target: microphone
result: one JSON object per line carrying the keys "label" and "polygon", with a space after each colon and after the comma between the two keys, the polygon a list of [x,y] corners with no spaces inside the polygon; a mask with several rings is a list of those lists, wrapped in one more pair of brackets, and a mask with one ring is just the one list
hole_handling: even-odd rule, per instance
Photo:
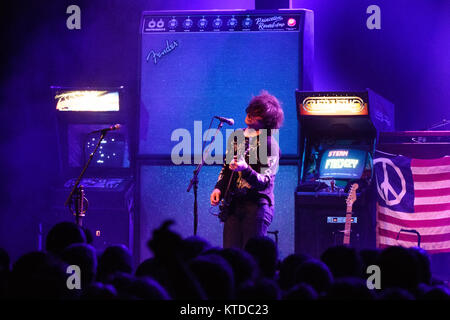
{"label": "microphone", "polygon": [[120,124],[116,124],[111,126],[108,128],[103,128],[105,129],[96,130],[89,133],[95,133],[100,132],[105,133],[109,131],[112,131],[117,130],[121,128],[121,125]]}
{"label": "microphone", "polygon": [[230,118],[227,118],[218,116],[214,116],[214,118],[218,119],[222,122],[227,123],[229,125],[234,125],[234,119]]}

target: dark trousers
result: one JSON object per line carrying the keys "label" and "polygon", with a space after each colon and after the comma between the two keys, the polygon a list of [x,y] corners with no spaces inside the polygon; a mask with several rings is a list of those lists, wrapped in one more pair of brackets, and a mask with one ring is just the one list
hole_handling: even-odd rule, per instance
{"label": "dark trousers", "polygon": [[231,209],[232,214],[229,215],[224,223],[223,236],[223,248],[233,248],[244,249],[245,245],[250,238],[257,236],[265,236],[273,217],[273,208],[265,201],[261,202],[245,200],[233,202]]}

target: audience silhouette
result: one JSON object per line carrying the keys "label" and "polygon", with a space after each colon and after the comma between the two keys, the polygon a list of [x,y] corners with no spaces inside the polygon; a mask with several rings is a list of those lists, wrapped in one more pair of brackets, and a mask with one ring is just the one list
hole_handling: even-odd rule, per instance
{"label": "audience silhouette", "polygon": [[86,235],[84,230],[75,223],[67,222],[61,222],[52,227],[48,233],[46,239],[46,251],[59,257],[65,248],[75,243],[87,243]]}
{"label": "audience silhouette", "polygon": [[[0,247],[0,298],[15,299],[112,300],[217,300],[266,301],[289,300],[450,300],[450,291],[447,283],[434,277],[431,271],[431,259],[426,251],[419,248],[389,247],[382,250],[369,248],[361,250],[342,245],[327,248],[318,259],[301,253],[290,254],[280,261],[276,243],[269,237],[256,237],[249,240],[243,249],[213,247],[207,240],[197,236],[192,236],[184,239],[170,228],[175,221],[168,220],[154,231],[147,244],[152,255],[134,268],[132,253],[126,246],[120,244],[108,246],[102,253],[94,248],[90,231],[70,222],[58,223],[47,233],[45,251],[30,252],[20,257],[12,266],[8,253]],[[368,275],[365,270],[372,265],[379,266],[381,273],[381,289],[369,289],[367,285]],[[81,288],[69,288],[67,268],[74,265],[79,268]]]}
{"label": "audience silhouette", "polygon": [[123,245],[114,245],[105,249],[99,259],[98,264],[97,277],[97,281],[104,282],[108,282],[108,279],[115,275],[114,274],[119,272],[129,274],[133,274],[133,265],[132,256],[128,249]]}

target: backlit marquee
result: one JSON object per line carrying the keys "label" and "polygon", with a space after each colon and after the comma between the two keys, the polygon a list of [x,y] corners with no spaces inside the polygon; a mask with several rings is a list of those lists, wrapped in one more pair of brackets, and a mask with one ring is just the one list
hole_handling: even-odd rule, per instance
{"label": "backlit marquee", "polygon": [[321,115],[325,116],[332,115],[367,115],[368,113],[367,103],[364,103],[363,99],[359,97],[355,96],[323,96],[319,97],[309,97],[305,98],[300,106],[300,111],[301,115]]}
{"label": "backlit marquee", "polygon": [[66,91],[60,92],[55,95],[55,100],[57,100],[56,109],[60,111],[119,111],[119,92],[115,92],[99,90],[74,90],[70,91]]}

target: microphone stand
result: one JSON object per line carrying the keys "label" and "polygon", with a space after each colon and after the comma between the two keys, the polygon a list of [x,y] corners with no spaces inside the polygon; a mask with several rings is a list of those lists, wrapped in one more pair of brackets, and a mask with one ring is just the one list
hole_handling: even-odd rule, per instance
{"label": "microphone stand", "polygon": [[[202,159],[201,161],[193,172],[193,177],[190,181],[190,183],[187,189],[187,192],[191,192],[190,191],[193,186],[194,194],[194,237],[197,233],[198,221],[198,208],[197,197],[198,185],[199,179],[198,181],[198,176],[203,166],[205,161],[205,157],[202,149]],[[223,121],[220,121],[220,122],[216,131],[213,137],[212,138],[211,143],[208,147],[208,148],[205,152],[205,154],[208,154],[209,149],[213,143],[218,133],[222,127],[223,125]]]}
{"label": "microphone stand", "polygon": [[82,219],[85,215],[87,209],[87,205],[88,204],[84,205],[84,201],[88,202],[84,195],[84,186],[79,185],[82,178],[89,165],[92,160],[102,141],[106,135],[109,129],[105,129],[100,131],[101,135],[99,140],[94,150],[90,155],[88,160],[85,165],[75,183],[67,199],[64,204],[64,206],[68,206],[71,211],[75,216],[76,224],[82,227]]}

